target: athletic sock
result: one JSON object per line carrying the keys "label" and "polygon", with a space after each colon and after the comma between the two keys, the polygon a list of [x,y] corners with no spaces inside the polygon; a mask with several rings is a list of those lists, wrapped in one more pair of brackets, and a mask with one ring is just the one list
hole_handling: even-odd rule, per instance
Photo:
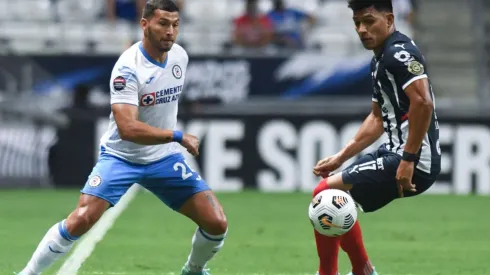
{"label": "athletic sock", "polygon": [[39,274],[70,250],[74,243],[79,237],[74,237],[69,234],[66,228],[66,219],[52,226],[41,241],[27,265],[21,273],[23,275],[35,275]]}
{"label": "athletic sock", "polygon": [[[330,237],[323,235],[314,230],[315,236],[316,245],[320,263],[319,264],[319,275],[338,275],[338,256],[340,245],[340,238],[336,237]],[[329,189],[326,178],[318,184],[313,193],[313,198],[322,191]]]}
{"label": "athletic sock", "polygon": [[342,248],[348,255],[350,259],[353,268],[352,270],[353,274],[358,275],[371,275],[373,271],[373,267],[369,261],[368,256],[363,243],[361,227],[357,220],[352,229],[341,237],[341,241],[340,243]]}
{"label": "athletic sock", "polygon": [[203,270],[208,262],[212,259],[217,252],[223,247],[227,232],[223,234],[219,235],[212,235],[206,232],[200,228],[198,228],[195,233],[192,239],[192,249],[187,261],[186,266],[193,272],[199,272]]}

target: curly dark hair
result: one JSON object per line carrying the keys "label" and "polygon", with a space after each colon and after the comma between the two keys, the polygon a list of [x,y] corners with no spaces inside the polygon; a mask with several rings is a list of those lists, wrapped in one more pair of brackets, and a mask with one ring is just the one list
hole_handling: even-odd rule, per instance
{"label": "curly dark hair", "polygon": [[393,8],[392,1],[390,0],[349,0],[348,3],[348,7],[352,9],[354,11],[358,11],[363,9],[372,7],[376,9],[378,11],[393,12]]}

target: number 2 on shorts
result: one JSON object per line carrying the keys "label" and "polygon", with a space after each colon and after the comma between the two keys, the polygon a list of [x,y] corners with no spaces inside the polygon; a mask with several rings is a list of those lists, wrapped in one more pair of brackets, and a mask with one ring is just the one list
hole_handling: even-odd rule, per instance
{"label": "number 2 on shorts", "polygon": [[[173,166],[174,171],[178,171],[181,170],[181,176],[183,180],[185,180],[191,177],[195,171],[190,167],[186,161],[185,159],[184,162],[185,163],[179,162],[175,163]],[[196,180],[201,180],[201,178],[198,174],[198,178],[197,176]],[[187,171],[187,167],[190,171],[188,174]]]}

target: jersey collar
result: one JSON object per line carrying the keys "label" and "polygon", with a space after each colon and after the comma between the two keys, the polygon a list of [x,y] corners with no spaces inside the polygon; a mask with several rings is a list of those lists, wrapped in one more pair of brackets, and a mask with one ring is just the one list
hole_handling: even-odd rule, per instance
{"label": "jersey collar", "polygon": [[147,60],[153,64],[162,68],[165,68],[167,64],[169,56],[168,52],[167,51],[167,56],[164,62],[159,62],[152,58],[146,51],[143,47],[142,42],[140,42],[139,47],[140,50],[143,55]]}
{"label": "jersey collar", "polygon": [[384,51],[385,48],[391,44],[392,39],[398,34],[398,31],[396,29],[393,33],[386,38],[383,44],[383,50],[376,56],[375,57],[376,60],[380,60],[378,59],[382,58]]}

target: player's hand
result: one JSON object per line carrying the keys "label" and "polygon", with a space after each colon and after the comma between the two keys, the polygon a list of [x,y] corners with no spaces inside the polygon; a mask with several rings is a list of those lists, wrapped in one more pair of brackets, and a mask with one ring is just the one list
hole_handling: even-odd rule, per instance
{"label": "player's hand", "polygon": [[339,152],[338,154],[323,159],[319,161],[316,165],[313,170],[313,172],[316,176],[320,176],[324,178],[328,177],[330,173],[336,170],[341,167],[344,161],[342,159]]}
{"label": "player's hand", "polygon": [[403,198],[403,191],[417,192],[416,191],[416,187],[412,182],[413,175],[414,171],[414,162],[410,162],[404,161],[402,160],[399,165],[397,172],[396,179],[398,183],[399,187],[399,196]]}
{"label": "player's hand", "polygon": [[182,140],[181,144],[186,148],[188,152],[194,156],[198,156],[199,154],[199,147],[200,143],[197,137],[194,136],[189,134],[184,134]]}

